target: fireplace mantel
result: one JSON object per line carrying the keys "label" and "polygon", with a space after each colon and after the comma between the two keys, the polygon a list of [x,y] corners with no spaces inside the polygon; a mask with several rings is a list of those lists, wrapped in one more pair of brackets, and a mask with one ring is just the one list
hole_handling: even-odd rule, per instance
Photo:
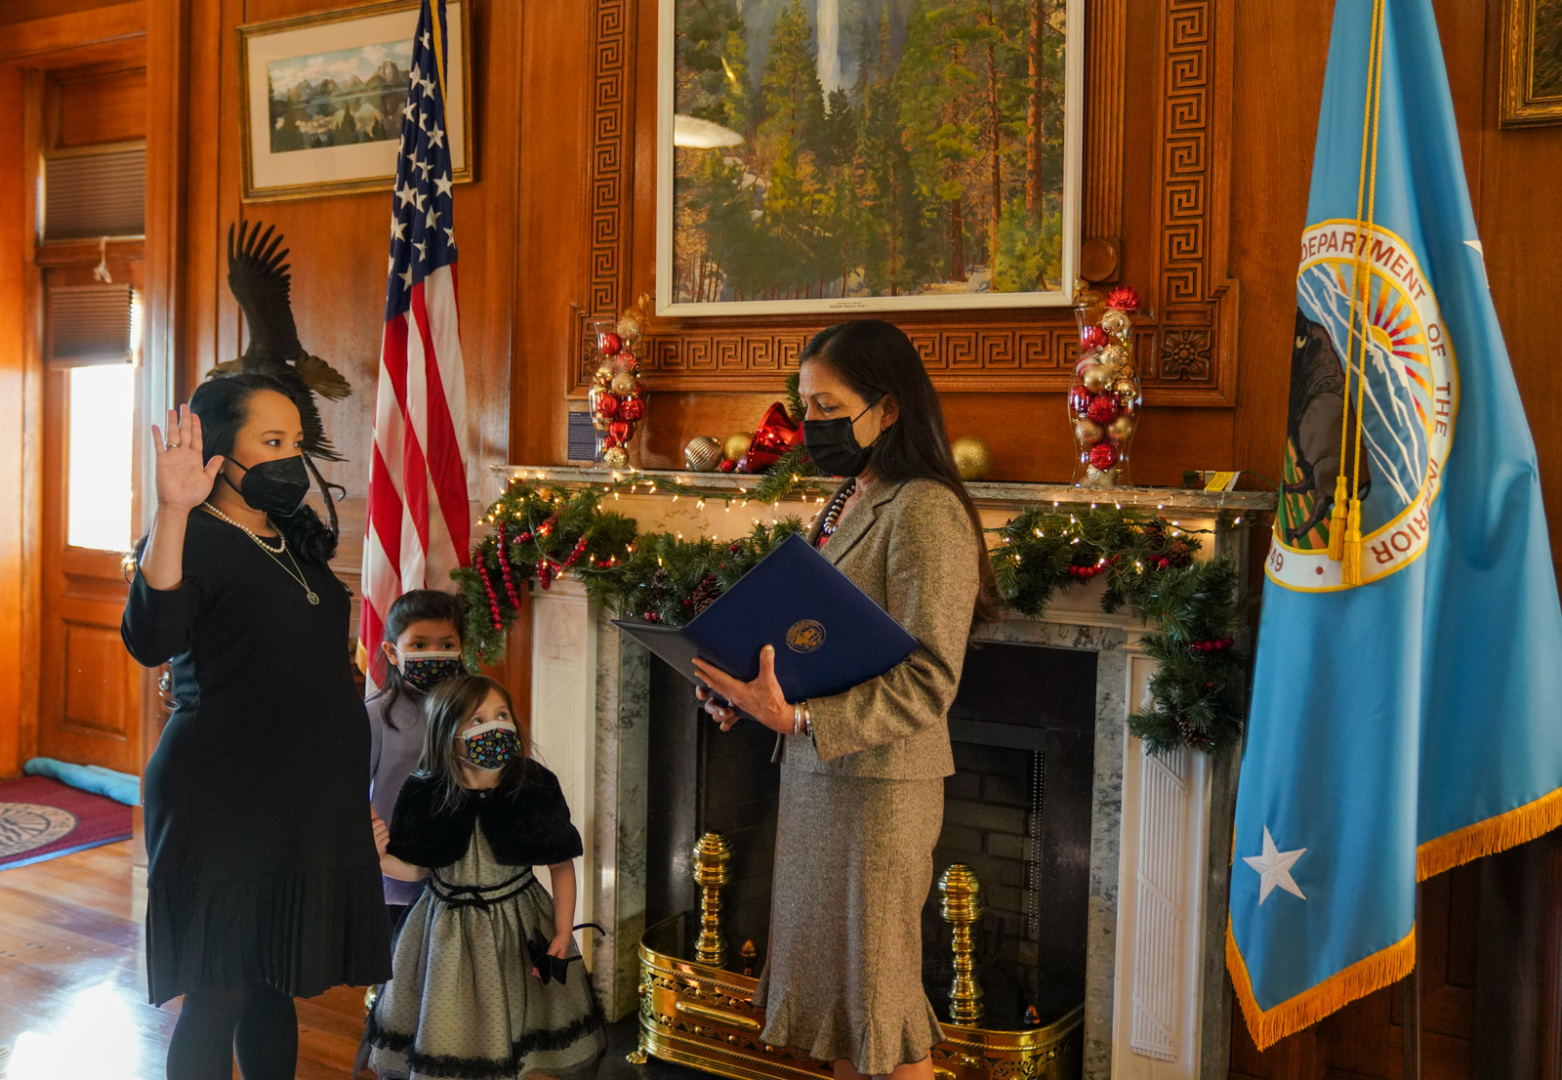
{"label": "fireplace mantel", "polygon": [[[1154,664],[1138,644],[1148,628],[1134,611],[1102,612],[1101,581],[1063,592],[1039,620],[1013,616],[981,633],[987,639],[1097,653],[1095,771],[1090,868],[1090,912],[1085,1019],[1085,1080],[1212,1080],[1225,1075],[1230,1012],[1224,991],[1224,916],[1237,762],[1235,750],[1215,759],[1186,749],[1162,758],[1150,757],[1126,729],[1126,716],[1145,701]],[[601,941],[587,943],[590,967],[609,1016],[623,1016],[637,1007],[640,980],[638,944],[645,917],[649,654],[613,626],[576,581],[566,578],[532,594],[532,724],[538,751],[558,773],[587,843],[577,920],[593,919],[609,929]],[[1208,535],[1200,557],[1227,556],[1246,570],[1249,534],[1241,518],[1274,510],[1272,494],[1157,488],[1082,489],[1060,484],[976,483],[967,485],[988,527],[1001,525],[1021,509],[1051,502],[1062,508],[1114,505],[1159,513],[1167,520]],[[748,532],[754,521],[815,514],[829,490],[822,482],[775,506],[743,501],[757,477],[658,470],[642,472],[636,491],[620,490],[609,506],[636,520],[641,531],[667,531],[729,539]],[[608,486],[628,472],[531,465],[494,468],[494,493],[512,479],[567,489]],[[712,499],[676,498],[665,486],[669,481],[698,488]]]}

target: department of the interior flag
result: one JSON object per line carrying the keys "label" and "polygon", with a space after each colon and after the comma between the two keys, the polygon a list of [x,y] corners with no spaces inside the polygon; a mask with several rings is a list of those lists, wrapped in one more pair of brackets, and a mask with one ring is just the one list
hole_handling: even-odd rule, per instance
{"label": "department of the interior flag", "polygon": [[1430,0],[1337,0],[1305,228],[1300,241],[1283,493],[1268,562],[1251,712],[1236,811],[1227,960],[1250,1031],[1260,1048],[1407,974],[1414,961],[1414,891],[1417,880],[1538,835],[1562,823],[1562,619],[1541,503],[1535,451],[1488,289],[1463,170],[1449,88]]}

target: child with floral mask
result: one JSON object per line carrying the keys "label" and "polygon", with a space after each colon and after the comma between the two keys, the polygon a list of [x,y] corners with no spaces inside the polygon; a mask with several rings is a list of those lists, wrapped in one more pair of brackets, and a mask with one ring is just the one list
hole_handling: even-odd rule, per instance
{"label": "child with floral mask", "polygon": [[[422,752],[425,728],[421,706],[426,694],[445,680],[465,673],[461,654],[466,605],[459,595],[429,589],[408,591],[397,598],[386,614],[380,658],[384,670],[378,679],[382,688],[367,701],[371,735],[370,800],[376,814],[388,822],[401,786],[416,768]],[[384,895],[393,928],[398,927],[408,907],[422,891],[422,882],[407,882],[387,876],[383,878]],[[365,1066],[369,1049],[366,1039],[360,1044],[355,1074]]]}
{"label": "child with floral mask", "polygon": [[[517,715],[504,686],[483,676],[461,676],[438,685],[425,699],[426,737],[419,768],[402,788],[388,826],[377,814],[372,821],[383,874],[427,884],[409,911],[395,946],[392,981],[386,983],[368,1018],[369,1067],[381,1076],[409,1076],[411,1061],[437,1061],[450,1075],[518,1078],[535,1070],[550,1074],[591,1062],[605,1047],[602,1014],[579,956],[572,923],[576,899],[575,862],[583,848],[556,776],[529,756],[528,723]],[[536,866],[547,866],[553,895],[537,880]]]}

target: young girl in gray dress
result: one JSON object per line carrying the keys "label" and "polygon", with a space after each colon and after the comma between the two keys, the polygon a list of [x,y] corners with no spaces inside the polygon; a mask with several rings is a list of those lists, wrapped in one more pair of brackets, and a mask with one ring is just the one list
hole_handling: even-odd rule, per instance
{"label": "young girl in gray dress", "polygon": [[[572,924],[576,885],[573,862],[583,849],[555,775],[529,757],[527,733],[502,685],[482,676],[460,676],[441,684],[424,699],[426,734],[420,769],[403,786],[388,827],[376,820],[375,833],[384,874],[404,880],[426,879],[426,889],[409,910],[395,948],[393,974],[369,1015],[370,1065],[383,1080],[456,1077],[465,1080],[513,1080],[534,1069],[559,1070],[589,1062],[604,1049],[603,1017],[576,948]],[[548,866],[554,899],[533,874],[537,865]]]}

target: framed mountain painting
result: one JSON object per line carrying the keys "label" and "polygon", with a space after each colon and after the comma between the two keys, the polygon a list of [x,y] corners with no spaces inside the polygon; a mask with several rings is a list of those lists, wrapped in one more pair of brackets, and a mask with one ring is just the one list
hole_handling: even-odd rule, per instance
{"label": "framed mountain painting", "polygon": [[657,193],[657,311],[663,315],[737,315],[1067,304],[1076,272],[1079,246],[1084,0],[660,0]]}
{"label": "framed mountain painting", "polygon": [[414,72],[410,59],[420,8],[419,0],[395,0],[363,7],[239,27],[244,200],[252,202],[392,188],[410,78],[443,80],[454,181],[470,180],[469,4],[461,0],[447,0],[448,56],[445,72]]}

